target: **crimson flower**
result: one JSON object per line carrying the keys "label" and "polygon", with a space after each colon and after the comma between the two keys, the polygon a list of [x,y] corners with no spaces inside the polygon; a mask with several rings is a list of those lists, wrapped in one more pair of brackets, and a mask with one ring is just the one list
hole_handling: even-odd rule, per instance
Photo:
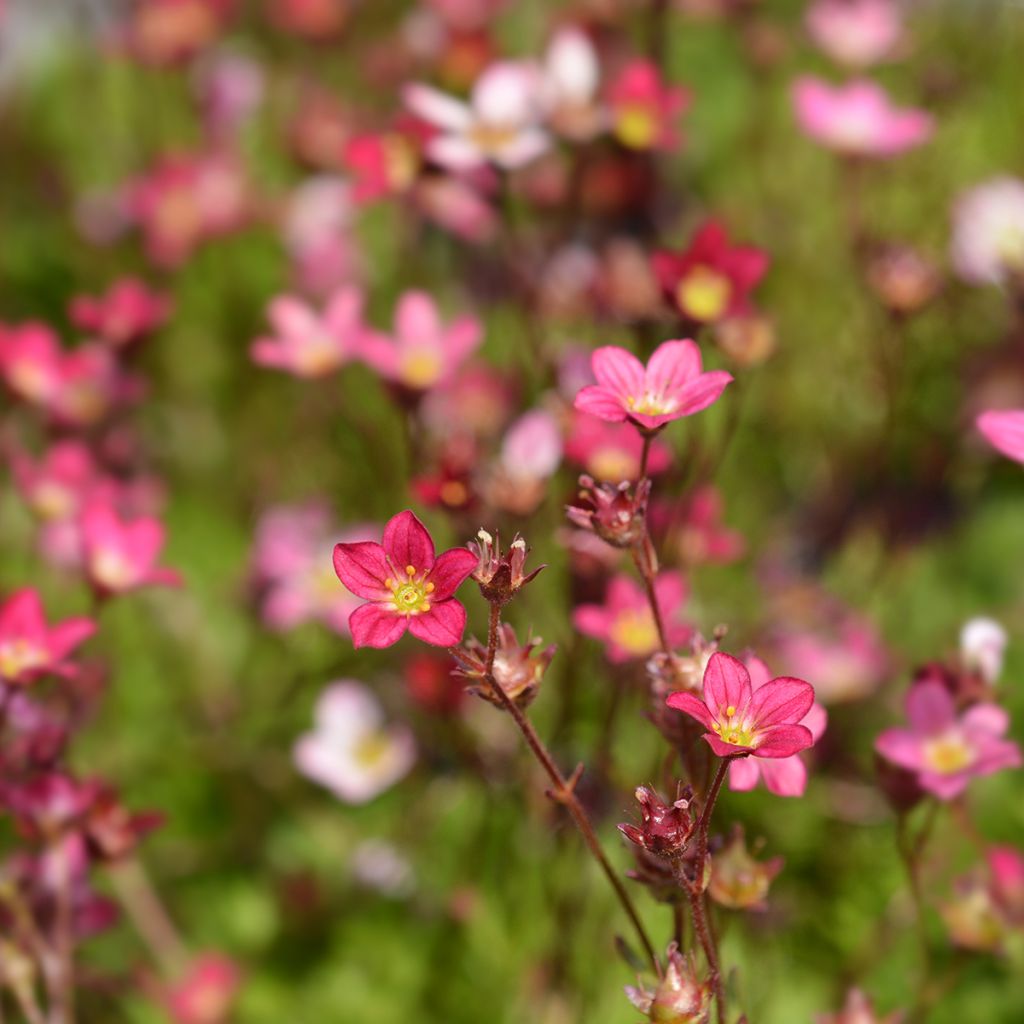
{"label": "crimson flower", "polygon": [[630,420],[642,428],[653,431],[673,420],[700,412],[714,403],[733,378],[725,371],[703,372],[700,352],[693,340],[667,340],[655,350],[646,367],[631,353],[620,347],[606,346],[595,349],[590,363],[598,384],[583,388],[576,396],[574,408],[611,422]]}
{"label": "crimson flower", "polygon": [[814,688],[805,681],[788,677],[773,678],[754,690],[748,670],[741,661],[725,653],[716,652],[710,658],[703,677],[703,700],[686,691],[671,693],[667,699],[668,706],[688,714],[702,723],[709,731],[703,735],[717,756],[751,755],[763,758],[785,758],[811,746],[814,741],[811,731],[799,723],[811,709],[814,701]]}
{"label": "crimson flower", "polygon": [[382,648],[392,646],[408,629],[418,638],[436,646],[452,646],[461,640],[466,622],[466,610],[452,595],[477,566],[477,556],[466,548],[454,548],[436,557],[432,537],[411,510],[405,510],[392,518],[385,527],[382,544],[374,542],[338,543],[334,549],[334,568],[340,580],[352,593],[368,601],[349,616],[349,624],[354,646]]}
{"label": "crimson flower", "polygon": [[48,672],[68,676],[75,674],[75,667],[66,660],[72,650],[91,636],[96,628],[94,621],[84,617],[72,618],[53,626],[47,626],[43,607],[37,592],[32,589],[23,589],[12,594],[0,608],[0,680],[13,684],[29,684]]}

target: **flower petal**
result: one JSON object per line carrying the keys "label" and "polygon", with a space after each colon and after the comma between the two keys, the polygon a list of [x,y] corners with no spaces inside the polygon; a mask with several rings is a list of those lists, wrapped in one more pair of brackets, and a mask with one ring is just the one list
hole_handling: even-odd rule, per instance
{"label": "flower petal", "polygon": [[704,701],[714,719],[720,713],[724,714],[726,708],[731,707],[738,709],[746,708],[751,699],[752,691],[749,674],[741,661],[723,652],[715,652],[711,657],[705,670],[703,681]]}
{"label": "flower petal", "polygon": [[732,375],[725,371],[712,371],[701,375],[687,384],[675,394],[679,403],[677,414],[688,416],[704,410],[718,400],[725,388],[733,379]]}
{"label": "flower petal", "polygon": [[409,83],[403,91],[403,99],[407,107],[416,115],[431,124],[449,131],[462,132],[472,124],[473,116],[468,106],[464,103],[432,87],[417,83]]}
{"label": "flower petal", "polygon": [[647,364],[646,375],[647,387],[653,392],[661,394],[670,394],[679,391],[688,383],[701,375],[702,364],[700,350],[691,339],[665,341],[655,350]]}
{"label": "flower petal", "polygon": [[703,737],[716,755],[723,758],[741,754],[750,754],[755,752],[753,747],[745,746],[739,746],[734,744],[728,743],[715,733],[710,732],[703,734]]}
{"label": "flower petal", "polygon": [[942,731],[955,722],[955,707],[953,699],[948,690],[939,682],[924,682],[913,686],[907,696],[906,702],[907,716],[914,731],[923,734],[934,734]]}
{"label": "flower petal", "polygon": [[891,728],[883,731],[876,739],[874,745],[877,753],[887,760],[900,767],[912,770],[919,770],[923,763],[923,754],[921,740],[917,735],[904,728]]}
{"label": "flower petal", "polygon": [[348,621],[354,647],[386,648],[394,644],[404,633],[407,627],[408,620],[406,616],[389,610],[387,606],[377,602],[370,602],[359,607],[350,616]]}
{"label": "flower petal", "polygon": [[411,566],[418,572],[429,571],[434,565],[435,553],[433,542],[426,528],[411,510],[405,510],[392,518],[385,527],[383,539],[383,548],[395,569],[399,573],[403,572],[407,566]]}
{"label": "flower petal", "polygon": [[574,402],[574,407],[578,410],[610,422],[623,422],[626,418],[626,410],[622,402],[615,393],[603,386],[597,385],[592,385],[583,388],[576,396]]}
{"label": "flower petal", "polygon": [[466,611],[462,604],[455,600],[450,599],[432,604],[428,612],[410,617],[409,624],[410,632],[419,639],[436,646],[448,647],[461,642],[466,623]]}
{"label": "flower petal", "polygon": [[90,637],[96,632],[96,624],[88,618],[80,617],[67,620],[58,624],[49,631],[49,646],[52,657],[58,660],[63,658],[76,647]]}
{"label": "flower petal", "polygon": [[455,548],[442,553],[437,559],[427,579],[434,587],[430,600],[435,603],[443,601],[452,596],[456,590],[473,571],[478,563],[477,556],[466,548]]}
{"label": "flower petal", "polygon": [[807,728],[801,725],[791,724],[784,724],[770,727],[761,734],[763,738],[758,744],[754,751],[755,756],[766,758],[781,758],[788,757],[800,751],[809,747],[813,744],[813,736]]}
{"label": "flower petal", "polygon": [[754,757],[733,759],[729,765],[729,790],[744,792],[755,788],[762,772],[762,767]]}
{"label": "flower petal", "polygon": [[[768,760],[761,765],[761,774],[769,791],[777,796],[788,797],[801,797],[806,789],[807,777],[807,769],[799,755],[773,760]],[[755,762],[754,757],[748,761]],[[738,764],[743,762],[733,762]]]}
{"label": "flower petal", "polygon": [[384,581],[393,575],[393,570],[389,565],[382,545],[372,541],[336,543],[333,553],[333,562],[336,574],[343,585],[355,595],[373,601],[390,598],[390,591]]}
{"label": "flower petal", "polygon": [[591,366],[597,382],[624,400],[628,396],[643,396],[645,385],[645,369],[642,363],[631,353],[621,347],[613,346],[603,346],[594,351],[591,358]]}
{"label": "flower petal", "polygon": [[787,677],[778,677],[756,690],[751,698],[750,711],[754,724],[757,728],[777,725],[799,723],[810,710],[814,702],[814,691],[812,686],[803,680]]}
{"label": "flower petal", "polygon": [[712,728],[714,719],[705,703],[695,695],[687,691],[678,691],[669,695],[666,701],[667,706],[689,715],[699,721],[707,728]]}

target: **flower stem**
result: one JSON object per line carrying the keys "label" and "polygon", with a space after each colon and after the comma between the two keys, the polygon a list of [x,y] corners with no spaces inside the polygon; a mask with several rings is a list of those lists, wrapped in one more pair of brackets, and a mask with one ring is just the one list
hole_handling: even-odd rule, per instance
{"label": "flower stem", "polygon": [[493,668],[497,647],[501,608],[493,603],[490,608],[486,681],[505,709],[512,717],[532,753],[553,784],[552,797],[567,808],[586,845],[606,876],[632,925],[648,959],[657,974],[661,976],[661,966],[631,897],[606,856],[585,810],[574,792],[581,768],[577,770],[570,779],[566,779],[548,751],[527,716],[505,692],[494,677]]}

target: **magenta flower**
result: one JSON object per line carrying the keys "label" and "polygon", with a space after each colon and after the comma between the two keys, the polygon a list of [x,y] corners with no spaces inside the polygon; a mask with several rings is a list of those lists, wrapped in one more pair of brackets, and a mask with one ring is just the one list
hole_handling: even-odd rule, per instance
{"label": "magenta flower", "polygon": [[47,407],[53,402],[61,388],[63,355],[58,338],[48,325],[37,322],[28,322],[10,327],[0,327],[0,372],[6,385],[14,395],[32,404]]}
{"label": "magenta flower", "polygon": [[[573,626],[583,634],[605,642],[609,661],[616,663],[646,657],[656,652],[660,645],[656,624],[645,591],[633,578],[619,574],[610,581],[603,605],[587,604],[578,606],[572,613]],[[679,621],[679,612],[687,596],[687,585],[678,573],[667,571],[660,573],[655,582],[655,591],[669,643],[674,646],[684,643],[693,631],[689,626]]]}
{"label": "magenta flower", "polygon": [[250,348],[253,362],[265,367],[283,370],[300,378],[314,378],[328,375],[353,358],[359,349],[367,331],[362,320],[363,297],[359,289],[352,285],[338,290],[327,301],[323,314],[317,314],[309,305],[289,295],[278,296],[269,304],[268,317],[275,332],[274,336],[257,339]]}
{"label": "magenta flower", "polygon": [[990,703],[975,704],[958,717],[953,697],[940,682],[926,681],[913,686],[907,695],[906,708],[911,728],[892,728],[884,731],[876,740],[875,749],[885,759],[915,774],[921,788],[943,800],[950,800],[963,792],[972,777],[988,775],[1008,767],[1018,767],[1022,765],[1021,751],[1016,744],[1003,738],[1009,726],[1008,716],[1002,708]]}
{"label": "magenta flower", "polygon": [[150,289],[142,280],[126,276],[114,282],[105,294],[99,297],[81,295],[74,298],[70,306],[70,319],[79,329],[97,334],[106,342],[116,347],[127,345],[140,339],[163,324],[170,313],[171,301],[166,295]]}
{"label": "magenta flower", "polygon": [[71,652],[95,632],[95,623],[87,618],[72,618],[51,627],[47,625],[41,600],[35,590],[26,588],[13,593],[0,607],[0,679],[9,684],[29,684],[48,672],[66,676],[74,675],[75,667],[66,660]]}
{"label": "magenta flower", "polygon": [[165,532],[163,523],[149,516],[125,521],[110,504],[97,502],[86,508],[81,520],[83,555],[86,574],[97,592],[106,595],[123,593],[147,585],[178,585],[181,577],[176,570],[156,566],[157,558],[164,544]]}
{"label": "magenta flower", "polygon": [[398,127],[389,131],[353,135],[345,145],[342,158],[346,168],[353,177],[353,200],[362,204],[405,192],[412,186],[420,169],[421,159],[418,143],[414,136]]}
{"label": "magenta flower", "polygon": [[[729,787],[735,791],[749,791],[756,787],[759,779],[763,779],[767,789],[775,795],[787,797],[802,796],[806,787],[807,771],[799,753],[787,757],[765,760],[750,758],[737,759],[731,762],[729,768]],[[827,722],[827,712],[815,701],[800,722],[810,731],[814,742],[818,741],[825,730]],[[747,657],[746,662],[753,692],[772,682],[770,671],[765,663],[756,657]]]}
{"label": "magenta flower", "polygon": [[869,80],[858,80],[841,87],[832,87],[825,82],[809,76],[803,76],[796,81],[793,90],[793,100],[799,125],[808,136],[829,148],[848,155],[880,158],[891,157],[918,146],[929,139],[934,129],[934,121],[930,114],[914,108],[896,108],[882,88]]}
{"label": "magenta flower", "polygon": [[[599,481],[614,483],[636,480],[639,476],[643,442],[640,436],[630,425],[605,422],[589,415],[574,412],[565,444],[566,457],[578,463],[593,477]],[[668,468],[672,460],[671,450],[655,439],[650,445],[647,469],[648,475],[662,472]]]}
{"label": "magenta flower", "polygon": [[354,646],[389,647],[409,629],[415,637],[437,646],[450,646],[460,642],[466,623],[466,610],[454,597],[455,591],[477,566],[477,557],[466,548],[453,548],[436,557],[433,541],[425,527],[409,509],[392,518],[385,526],[382,544],[371,542],[340,543],[335,546],[333,560],[338,578],[348,590],[368,601],[350,614],[349,624]]}
{"label": "magenta flower", "polygon": [[684,87],[665,83],[656,63],[645,59],[635,59],[625,66],[608,88],[607,95],[613,134],[622,145],[633,150],[671,150],[679,144],[677,120],[690,104],[689,93]]}
{"label": "magenta flower", "polygon": [[805,681],[789,677],[780,677],[766,681],[754,689],[749,672],[741,661],[725,653],[715,652],[710,658],[703,677],[703,700],[686,691],[673,692],[666,700],[667,705],[696,719],[709,729],[703,736],[717,756],[752,755],[760,758],[779,759],[789,757],[814,744],[814,735],[802,722],[814,704],[814,688]]}
{"label": "magenta flower", "polygon": [[733,378],[725,371],[702,372],[702,359],[697,345],[692,340],[669,340],[660,345],[652,355],[646,367],[627,350],[613,346],[599,347],[592,355],[592,369],[598,384],[583,388],[576,396],[575,407],[579,410],[612,422],[628,420],[645,429],[654,430],[673,420],[700,412],[714,403]]}
{"label": "magenta flower", "polygon": [[976,420],[977,428],[991,445],[1002,454],[1020,463],[1024,463],[1024,410],[1014,410],[998,411],[992,410],[981,413]]}

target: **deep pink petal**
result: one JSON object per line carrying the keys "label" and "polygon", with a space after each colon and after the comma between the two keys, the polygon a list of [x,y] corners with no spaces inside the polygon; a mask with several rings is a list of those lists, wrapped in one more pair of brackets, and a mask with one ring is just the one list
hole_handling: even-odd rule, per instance
{"label": "deep pink petal", "polygon": [[814,702],[814,691],[812,686],[803,680],[787,677],[779,677],[759,688],[753,694],[750,706],[750,713],[756,727],[764,727],[785,724],[795,724],[800,722],[810,710]]}
{"label": "deep pink petal", "polygon": [[689,715],[699,721],[707,728],[712,728],[714,719],[705,703],[692,693],[685,691],[671,693],[666,700],[667,706]]}
{"label": "deep pink petal", "polygon": [[924,734],[933,734],[943,731],[955,722],[955,707],[953,699],[949,692],[940,682],[923,682],[913,686],[907,696],[906,702],[907,716],[914,731]]}
{"label": "deep pink petal", "polygon": [[52,656],[56,659],[61,659],[96,632],[96,624],[90,619],[82,617],[67,620],[57,625],[49,631],[49,646]]}
{"label": "deep pink petal", "polygon": [[333,553],[333,565],[340,581],[348,590],[360,597],[374,601],[387,599],[391,592],[384,583],[394,572],[388,564],[383,546],[375,541],[336,543]]}
{"label": "deep pink petal", "polygon": [[603,606],[590,604],[577,607],[572,613],[572,622],[575,629],[584,635],[603,640],[607,638],[610,626],[610,616]]}
{"label": "deep pink petal", "polygon": [[387,606],[373,601],[358,607],[349,617],[349,627],[354,647],[386,648],[394,644],[404,633],[407,627],[407,617],[387,610]]}
{"label": "deep pink petal", "polygon": [[[769,791],[776,795],[784,797],[798,797],[804,795],[807,779],[807,769],[799,755],[773,760],[765,760],[761,766],[761,774]],[[752,757],[749,761],[756,761]]]}
{"label": "deep pink petal", "polygon": [[725,708],[732,707],[739,709],[745,708],[751,699],[752,691],[749,674],[742,662],[730,655],[716,651],[710,658],[703,677],[703,688],[704,700],[714,719],[725,712]]}
{"label": "deep pink petal", "polygon": [[659,574],[655,581],[655,593],[663,619],[673,618],[685,601],[688,593],[687,585],[680,573],[669,570]]}
{"label": "deep pink petal", "polygon": [[919,770],[923,763],[923,753],[920,737],[906,729],[900,728],[891,728],[884,731],[877,737],[874,745],[877,753],[897,766],[912,770]]}
{"label": "deep pink petal", "polygon": [[703,734],[703,737],[708,743],[716,755],[723,758],[739,754],[750,754],[754,752],[752,747],[740,746],[726,742],[718,735],[710,732]]}
{"label": "deep pink petal", "polygon": [[704,410],[718,400],[727,385],[733,380],[732,375],[725,371],[712,371],[701,375],[675,393],[679,404],[676,414],[689,416]]}
{"label": "deep pink petal", "polygon": [[650,391],[660,394],[670,394],[682,390],[687,383],[700,375],[702,367],[700,350],[691,339],[665,341],[655,350],[648,362],[646,373],[646,385]]}
{"label": "deep pink petal", "polygon": [[918,784],[926,791],[943,800],[950,800],[959,795],[965,790],[970,779],[970,775],[966,771],[953,774],[942,774],[925,771],[918,776]]}
{"label": "deep pink petal", "polygon": [[398,303],[395,313],[395,330],[402,346],[427,346],[431,348],[440,347],[441,333],[441,323],[436,305],[432,297],[424,291],[411,290],[403,294]]}
{"label": "deep pink petal", "polygon": [[761,734],[762,738],[755,749],[755,756],[774,759],[788,757],[814,744],[813,736],[807,728],[801,725],[789,724],[771,726]]}
{"label": "deep pink petal", "polygon": [[574,402],[575,408],[580,411],[610,422],[623,422],[626,418],[626,409],[623,403],[615,393],[601,385],[590,385],[582,389],[576,396]]}
{"label": "deep pink petal", "polygon": [[419,639],[436,646],[448,647],[461,642],[466,623],[466,612],[462,604],[455,600],[450,599],[432,604],[429,611],[409,618],[409,631]]}
{"label": "deep pink petal", "polygon": [[14,592],[0,608],[0,635],[44,643],[46,634],[44,610],[38,594],[34,589],[26,588]]}
{"label": "deep pink petal", "polygon": [[748,757],[732,760],[729,765],[729,788],[734,791],[749,791],[755,788],[762,773],[762,767],[756,758]]}
{"label": "deep pink petal", "polygon": [[392,564],[400,574],[410,565],[419,573],[428,571],[434,566],[435,554],[433,542],[426,528],[411,510],[405,510],[392,518],[385,527],[383,539],[383,547]]}
{"label": "deep pink petal", "polygon": [[986,411],[977,417],[976,424],[977,428],[991,445],[1002,454],[1019,462],[1024,462],[1024,410],[993,411]]}
{"label": "deep pink petal", "polygon": [[434,590],[429,597],[432,602],[443,601],[450,597],[467,577],[471,574],[478,564],[477,556],[466,548],[454,548],[443,553],[438,557],[426,581],[434,584]]}
{"label": "deep pink petal", "polygon": [[597,382],[624,399],[629,396],[642,396],[645,388],[645,367],[633,354],[622,348],[615,346],[603,346],[594,351],[591,358],[592,369]]}

